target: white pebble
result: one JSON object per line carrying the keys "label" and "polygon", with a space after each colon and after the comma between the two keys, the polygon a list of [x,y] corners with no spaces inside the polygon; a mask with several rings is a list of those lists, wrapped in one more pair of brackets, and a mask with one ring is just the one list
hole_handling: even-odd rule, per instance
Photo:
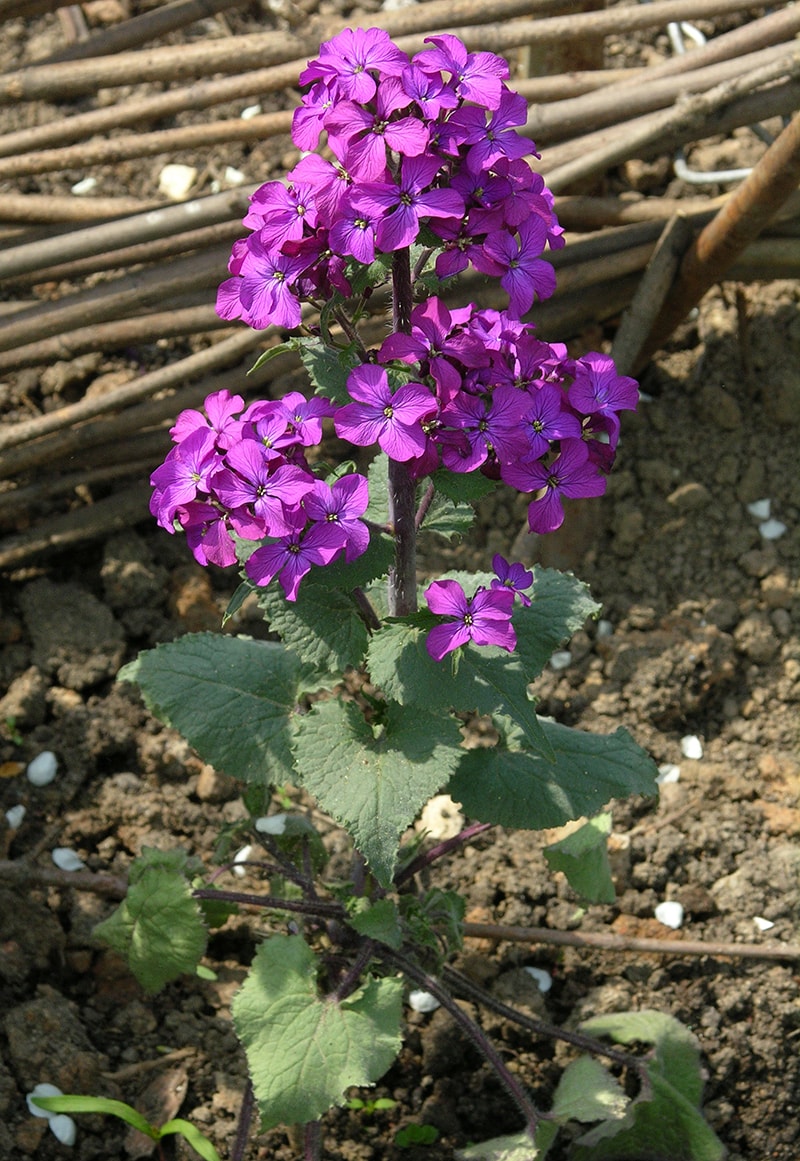
{"label": "white pebble", "polygon": [[759,532],[763,539],[770,540],[775,540],[784,535],[787,530],[787,525],[776,519],[770,519],[759,524]]}
{"label": "white pebble", "polygon": [[667,763],[658,767],[659,772],[656,781],[658,785],[665,785],[679,782],[680,776],[680,766]]}
{"label": "white pebble", "polygon": [[262,113],[262,107],[258,104],[253,104],[255,105],[248,106],[241,112],[240,119],[247,120],[254,118]]}
{"label": "white pebble", "polygon": [[424,990],[414,990],[409,993],[409,1005],[415,1012],[424,1013],[428,1013],[437,1009],[440,1005],[439,1001],[430,993]]}
{"label": "white pebble", "polygon": [[197,176],[197,169],[191,166],[179,164],[169,164],[164,166],[159,175],[159,191],[166,196],[175,201],[180,201],[186,198]]}
{"label": "white pebble", "polygon": [[552,669],[558,671],[566,668],[572,663],[572,654],[568,649],[554,652],[550,659],[550,665]]}
{"label": "white pebble", "polygon": [[774,922],[760,916],[755,916],[753,921],[758,930],[762,932],[768,931],[775,926]]}
{"label": "white pebble", "polygon": [[26,773],[29,782],[36,787],[43,787],[49,784],[55,779],[57,771],[57,760],[54,753],[50,751],[43,751],[29,763]]}
{"label": "white pebble", "polygon": [[73,1119],[65,1114],[58,1114],[51,1117],[49,1121],[49,1127],[60,1143],[71,1148],[75,1143],[76,1139],[76,1125]]}
{"label": "white pebble", "polygon": [[26,813],[25,805],[19,804],[12,807],[5,812],[6,821],[11,830],[18,830],[22,823]]}
{"label": "white pebble", "polygon": [[286,814],[276,814],[271,816],[264,816],[257,818],[254,825],[256,830],[260,833],[275,835],[281,835],[285,833],[287,818]]}
{"label": "white pebble", "polygon": [[771,500],[767,498],[750,503],[747,506],[748,512],[754,517],[762,521],[769,519],[771,510]]}
{"label": "white pebble", "polygon": [[445,840],[453,837],[459,833],[464,825],[465,819],[459,808],[459,804],[455,803],[449,795],[444,794],[435,796],[426,803],[421,813],[418,828],[427,832],[430,837],[439,840]]}
{"label": "white pebble", "polygon": [[607,619],[600,619],[597,623],[596,634],[598,638],[605,638],[613,635],[614,629],[613,623]]}
{"label": "white pebble", "polygon": [[74,184],[71,188],[70,192],[75,196],[85,196],[93,192],[97,185],[97,179],[91,175]]}
{"label": "white pebble", "polygon": [[227,166],[224,175],[224,181],[226,186],[237,186],[243,184],[246,180],[246,175],[240,170],[231,166]]}
{"label": "white pebble", "polygon": [[687,735],[682,738],[680,743],[681,753],[685,758],[693,760],[698,760],[702,758],[703,754],[703,747],[699,738],[695,735]]}
{"label": "white pebble", "polygon": [[654,913],[657,920],[664,925],[673,929],[679,929],[682,925],[684,917],[684,909],[681,903],[674,901],[665,901],[656,906]]}
{"label": "white pebble", "polygon": [[[240,849],[235,855],[233,860],[234,864],[239,864],[247,862],[250,858],[252,851],[252,845],[247,845]],[[247,872],[247,868],[243,866],[238,866],[234,865],[233,869],[233,873],[240,877],[244,877]]]}
{"label": "white pebble", "polygon": [[51,857],[55,866],[64,871],[73,871],[86,870],[87,866],[73,849],[62,847],[58,847],[53,849]]}
{"label": "white pebble", "polygon": [[549,972],[543,969],[530,966],[527,966],[523,969],[535,980],[540,992],[545,993],[551,989],[553,980]]}
{"label": "white pebble", "polygon": [[33,1116],[43,1118],[50,1120],[57,1115],[51,1111],[43,1109],[32,1103],[31,1097],[50,1097],[63,1095],[62,1091],[57,1086],[47,1083],[41,1083],[36,1085],[32,1091],[26,1095],[26,1101],[28,1109]]}

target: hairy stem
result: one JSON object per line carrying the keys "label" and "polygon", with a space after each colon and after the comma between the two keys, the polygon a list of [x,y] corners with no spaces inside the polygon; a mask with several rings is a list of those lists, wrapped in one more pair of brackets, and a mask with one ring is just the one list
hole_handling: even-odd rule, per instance
{"label": "hairy stem", "polygon": [[205,899],[260,907],[266,909],[282,910],[316,917],[322,919],[334,918],[339,919],[344,917],[345,911],[339,904],[320,901],[291,900],[273,896],[252,894],[240,892],[203,889],[197,889],[191,893],[195,899]]}
{"label": "hairy stem", "polygon": [[[388,481],[389,521],[395,540],[395,560],[389,574],[388,593],[390,615],[400,616],[417,611],[416,584],[416,561],[415,484],[406,464],[390,459]],[[410,334],[411,329],[411,314],[413,303],[409,248],[405,247],[395,252],[392,265],[393,325],[395,332]]]}
{"label": "hairy stem", "polygon": [[305,1124],[304,1129],[304,1146],[303,1161],[321,1161],[322,1155],[322,1145],[321,1122],[317,1120]]}
{"label": "hairy stem", "polygon": [[431,481],[428,485],[415,514],[415,525],[416,529],[420,528],[426,516],[435,495],[435,487]]}
{"label": "hairy stem", "polygon": [[245,1154],[249,1137],[254,1107],[254,1093],[252,1082],[248,1079],[243,1096],[240,1110],[236,1136],[231,1153],[230,1161],[243,1161]]}
{"label": "hairy stem", "polygon": [[466,827],[456,835],[440,843],[413,859],[395,878],[395,886],[399,886],[411,878],[425,867],[491,828],[495,824],[475,822]]}
{"label": "hairy stem", "polygon": [[375,946],[372,940],[366,938],[361,945],[352,964],[342,977],[333,994],[333,998],[338,1002],[345,1000],[357,989],[365,970],[375,953]]}
{"label": "hairy stem", "polygon": [[500,1001],[453,968],[445,967],[442,973],[445,979],[455,992],[516,1023],[532,1033],[563,1041],[593,1055],[602,1055],[616,1063],[636,1072],[644,1089],[649,1089],[650,1083],[647,1071],[647,1061],[615,1048],[595,1038],[578,1032],[566,1030],[547,1022],[535,1019]]}
{"label": "hairy stem", "polygon": [[495,1072],[524,1118],[527,1131],[533,1140],[541,1116],[517,1077],[511,1072],[494,1046],[477,1023],[464,1012],[449,991],[436,979],[403,954],[381,948],[380,952],[383,958],[391,961],[422,989],[431,993],[454,1019]]}

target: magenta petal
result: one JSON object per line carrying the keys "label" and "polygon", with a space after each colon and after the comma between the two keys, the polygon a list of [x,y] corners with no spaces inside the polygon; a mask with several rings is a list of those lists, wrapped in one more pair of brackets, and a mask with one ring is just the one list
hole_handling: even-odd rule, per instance
{"label": "magenta petal", "polygon": [[429,654],[436,662],[441,661],[447,653],[451,652],[470,641],[470,632],[467,626],[460,622],[453,621],[434,626],[429,632],[426,641],[426,647]]}
{"label": "magenta petal", "polygon": [[466,595],[461,585],[455,580],[434,581],[429,585],[424,594],[430,610],[435,614],[451,616],[462,618],[468,610]]}

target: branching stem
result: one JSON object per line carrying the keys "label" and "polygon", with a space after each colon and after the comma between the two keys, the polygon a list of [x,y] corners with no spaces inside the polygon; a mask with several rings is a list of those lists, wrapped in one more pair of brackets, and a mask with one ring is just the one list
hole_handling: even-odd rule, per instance
{"label": "branching stem", "polygon": [[320,901],[291,900],[267,895],[261,895],[232,891],[211,890],[202,888],[192,892],[193,897],[200,900],[205,899],[259,907],[270,910],[282,910],[316,917],[322,919],[343,919],[345,914],[344,909],[339,904]]}
{"label": "branching stem", "polygon": [[383,958],[391,961],[422,989],[431,993],[448,1012],[493,1069],[524,1118],[527,1130],[532,1142],[541,1116],[522,1085],[510,1070],[494,1046],[477,1023],[462,1009],[447,989],[436,979],[402,953],[392,952],[381,947],[380,952]]}
{"label": "branching stem", "polygon": [[494,824],[475,822],[466,827],[456,835],[439,843],[426,852],[421,853],[396,876],[395,885],[399,886],[410,879],[425,867],[481,834],[491,829]]}

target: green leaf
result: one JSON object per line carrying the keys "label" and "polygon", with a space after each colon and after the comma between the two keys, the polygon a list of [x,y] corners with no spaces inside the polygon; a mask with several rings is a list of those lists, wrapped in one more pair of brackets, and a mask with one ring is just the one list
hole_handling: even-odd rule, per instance
{"label": "green leaf", "polygon": [[355,261],[347,265],[347,275],[354,295],[363,294],[365,290],[378,287],[388,279],[392,261],[392,255],[379,253],[371,264],[365,264]]}
{"label": "green leaf", "polygon": [[536,1161],[543,1156],[540,1150],[532,1141],[528,1133],[524,1132],[503,1136],[456,1150],[454,1154],[458,1161]]}
{"label": "green leaf", "polygon": [[365,898],[353,898],[349,904],[348,924],[361,935],[385,944],[396,950],[400,948],[403,937],[397,905],[388,898],[377,899],[374,903]]}
{"label": "green leaf", "polygon": [[230,600],[223,615],[221,624],[224,627],[227,623],[240,609],[249,595],[257,591],[257,587],[250,579],[245,579],[239,585]]}
{"label": "green leaf", "polygon": [[327,345],[322,339],[315,337],[303,337],[295,340],[301,358],[317,395],[322,395],[341,404],[352,402],[347,389],[347,380],[351,371],[362,361],[353,342],[342,348],[337,348]]}
{"label": "green leaf", "polygon": [[654,1161],[672,1161],[681,1156],[695,1161],[722,1161],[726,1154],[725,1148],[701,1115],[702,1087],[699,1046],[696,1037],[678,1021],[665,1013],[644,1010],[592,1018],[581,1026],[590,1035],[607,1036],[618,1043],[627,1044],[637,1041],[654,1044],[655,1052],[646,1065],[651,1087],[650,1093],[631,1102],[623,1119],[599,1125],[580,1138],[574,1150],[575,1161],[602,1161],[606,1159],[632,1159],[646,1155]]}
{"label": "green leaf", "polygon": [[591,735],[548,721],[539,722],[554,751],[554,762],[548,762],[525,746],[519,729],[499,722],[506,733],[505,741],[492,749],[481,748],[465,752],[447,791],[469,817],[505,826],[538,829],[562,825],[570,820],[595,814],[612,798],[639,794],[654,797],[657,793],[657,766],[621,727],[611,735]]}
{"label": "green leaf", "polygon": [[121,669],[118,679],[139,685],[148,708],[162,721],[180,731],[206,762],[236,778],[276,783],[291,782],[294,776],[289,739],[289,721],[299,696],[302,674],[297,658],[277,643],[206,633],[188,635],[140,654],[138,658]]}
{"label": "green leaf", "polygon": [[198,1128],[191,1123],[181,1118],[176,1118],[162,1125],[159,1135],[159,1139],[167,1135],[178,1134],[184,1137],[193,1150],[205,1161],[221,1161],[219,1154],[213,1145]]}
{"label": "green leaf", "polygon": [[623,1117],[630,1102],[618,1082],[600,1062],[589,1056],[581,1056],[565,1069],[555,1092],[551,1114],[554,1119],[563,1124],[571,1120],[587,1123],[603,1120],[617,1121]]}
{"label": "green leaf", "polygon": [[145,989],[155,993],[168,982],[185,973],[194,973],[205,951],[207,934],[198,902],[193,898],[190,884],[180,870],[159,863],[157,857],[161,852],[146,852],[132,864],[127,895],[118,909],[107,919],[94,928],[94,933],[125,958],[132,972]]}
{"label": "green leaf", "polygon": [[437,491],[441,493],[455,503],[467,503],[479,500],[494,491],[498,484],[477,471],[469,473],[457,473],[444,469],[438,469],[431,477]]}
{"label": "green leaf", "polygon": [[435,621],[427,611],[410,617],[387,622],[371,636],[368,647],[368,668],[373,681],[390,697],[402,704],[424,706],[429,709],[473,710],[483,714],[502,713],[510,715],[524,729],[530,746],[549,760],[553,757],[552,747],[535,713],[535,704],[528,696],[529,677],[515,655],[494,647],[479,647],[470,643],[441,662],[434,661],[425,645],[428,630]]}
{"label": "green leaf", "polygon": [[290,340],[277,344],[269,348],[260,354],[257,360],[250,369],[249,375],[276,357],[280,355],[298,350],[296,338]]}
{"label": "green leaf", "polygon": [[61,1096],[49,1097],[31,1097],[31,1102],[43,1109],[56,1113],[95,1114],[115,1116],[155,1142],[159,1137],[159,1130],[148,1122],[139,1112],[124,1102],[108,1098],[79,1095],[66,1094]]}
{"label": "green leaf", "polygon": [[319,1118],[331,1105],[343,1103],[348,1087],[370,1085],[380,1078],[395,1059],[401,1044],[402,982],[398,979],[368,979],[358,991],[343,1001],[317,995],[315,956],[302,937],[274,935],[259,946],[250,974],[232,1002],[234,1026],[244,1046],[264,1131],[278,1124],[305,1123]]}
{"label": "green leaf", "polygon": [[412,1123],[400,1129],[395,1133],[394,1144],[401,1148],[408,1148],[417,1145],[431,1145],[439,1139],[439,1131],[435,1126],[428,1124],[418,1124]]}
{"label": "green leaf", "polygon": [[400,835],[415,817],[422,805],[446,783],[461,758],[460,738],[455,720],[435,717],[425,711],[388,704],[385,723],[373,729],[355,704],[331,700],[317,703],[307,715],[297,719],[295,757],[304,787],[315,796],[322,809],[348,830],[381,886],[389,886],[393,875]]}
{"label": "green leaf", "polygon": [[401,915],[411,943],[428,949],[439,957],[461,949],[463,945],[463,925],[466,908],[464,897],[453,891],[446,891],[440,888],[432,888],[422,894],[402,894],[399,899]]}
{"label": "green leaf", "polygon": [[371,462],[367,474],[369,494],[369,504],[365,514],[365,518],[379,525],[385,525],[388,521],[388,477],[389,459],[385,452],[378,452]]}
{"label": "green leaf", "polygon": [[315,584],[307,576],[302,584],[296,602],[288,602],[281,591],[272,585],[259,596],[259,603],[272,630],[280,636],[285,647],[317,672],[320,680],[332,680],[340,676],[346,669],[360,664],[366,651],[368,636],[367,628],[352,597],[347,593]]}
{"label": "green leaf", "polygon": [[610,813],[603,813],[588,821],[577,830],[558,842],[544,848],[544,855],[552,870],[563,872],[573,890],[585,900],[592,903],[611,903],[615,901],[616,895],[611,875],[608,853],[607,838],[611,831],[612,817]]}
{"label": "green leaf", "polygon": [[454,502],[437,491],[421,525],[422,530],[436,534],[449,541],[467,532],[474,522],[476,512],[470,503]]}
{"label": "green leaf", "polygon": [[584,624],[587,618],[597,614],[601,608],[592,598],[586,585],[573,576],[556,571],[535,568],[531,607],[517,606],[512,620],[517,636],[517,653],[530,681],[540,674],[557,648]]}

